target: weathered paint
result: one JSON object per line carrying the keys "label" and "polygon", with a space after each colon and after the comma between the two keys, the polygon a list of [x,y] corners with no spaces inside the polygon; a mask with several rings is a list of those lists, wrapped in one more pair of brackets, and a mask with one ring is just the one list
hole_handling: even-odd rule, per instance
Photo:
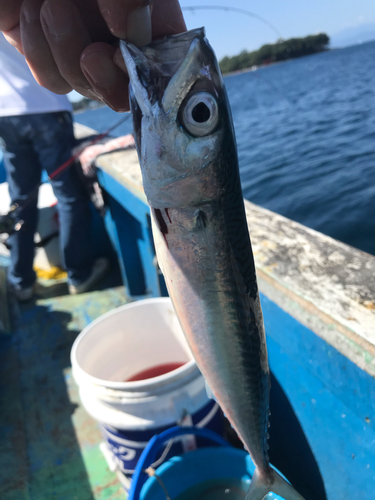
{"label": "weathered paint", "polygon": [[71,346],[78,333],[90,322],[105,312],[123,304],[128,300],[122,287],[93,292],[74,297],[60,294],[67,291],[65,282],[55,286],[45,288],[45,297],[27,305],[12,304],[14,325],[12,336],[0,336],[0,397],[1,401],[0,412],[1,431],[0,436],[0,499],[5,500],[109,500],[124,499],[125,495],[119,484],[116,474],[110,472],[99,448],[101,436],[96,422],[90,418],[80,404],[77,387],[71,376],[70,359]]}
{"label": "weathered paint", "polygon": [[264,293],[286,311],[371,375],[375,375],[375,257],[331,238],[274,213],[247,202],[245,204],[248,222],[256,263],[260,289]]}
{"label": "weathered paint", "polygon": [[74,122],[76,123],[73,124],[74,128],[74,134],[76,139],[82,139],[92,135],[96,135],[98,132],[95,130],[82,124]]}
{"label": "weathered paint", "polygon": [[[362,370],[331,346],[289,315],[266,297],[262,296],[262,301],[271,371],[285,392],[302,427],[319,468],[329,500],[351,500],[355,498],[367,499],[374,498],[375,472],[375,386],[373,378]],[[287,434],[288,455],[292,455],[296,444],[293,430],[289,429],[290,420],[282,420],[283,433]],[[283,472],[288,473],[285,469],[285,458],[282,454],[274,464]],[[300,474],[310,476],[304,465],[304,455],[297,457],[301,469]],[[271,447],[273,439],[273,418],[271,413]],[[274,420],[278,420],[278,415],[274,415]]]}
{"label": "weathered paint", "polygon": [[163,277],[160,273],[156,264],[154,244],[151,232],[151,224],[148,205],[140,182],[139,164],[135,150],[126,151],[127,171],[122,175],[117,161],[124,152],[117,152],[100,156],[98,160],[99,167],[98,172],[98,178],[102,188],[105,192],[111,215],[106,217],[106,226],[120,259],[120,264],[124,283],[131,296],[166,296],[166,290]]}
{"label": "weathered paint", "polygon": [[131,149],[124,151],[115,151],[111,153],[101,155],[96,162],[98,167],[103,171],[109,174],[113,178],[122,186],[126,187],[127,190],[133,194],[140,200],[147,204],[147,199],[144,193],[142,182],[142,176],[139,164],[137,153],[135,149]]}

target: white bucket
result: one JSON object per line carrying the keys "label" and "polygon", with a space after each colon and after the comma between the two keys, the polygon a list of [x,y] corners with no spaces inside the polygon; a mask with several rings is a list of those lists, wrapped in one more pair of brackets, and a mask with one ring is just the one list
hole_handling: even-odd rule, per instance
{"label": "white bucket", "polygon": [[[221,434],[222,421],[218,405],[207,397],[204,380],[192,357],[169,298],[156,298],[138,301],[118,308],[102,316],[85,328],[77,338],[72,348],[71,356],[73,375],[79,387],[80,397],[84,407],[101,425],[104,435],[121,471],[127,474],[131,474],[142,451],[151,437],[178,423],[183,419],[185,424],[207,427]],[[125,381],[143,371],[154,367],[172,363],[184,363],[181,367],[159,376],[137,381]]]}

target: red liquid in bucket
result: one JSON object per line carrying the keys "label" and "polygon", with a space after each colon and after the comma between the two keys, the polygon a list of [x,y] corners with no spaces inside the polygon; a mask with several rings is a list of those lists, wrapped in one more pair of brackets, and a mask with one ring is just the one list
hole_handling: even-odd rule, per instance
{"label": "red liquid in bucket", "polygon": [[158,365],[141,371],[136,374],[125,380],[125,382],[138,381],[153,378],[158,376],[163,375],[176,369],[184,365],[186,363],[177,362],[173,363],[167,363]]}

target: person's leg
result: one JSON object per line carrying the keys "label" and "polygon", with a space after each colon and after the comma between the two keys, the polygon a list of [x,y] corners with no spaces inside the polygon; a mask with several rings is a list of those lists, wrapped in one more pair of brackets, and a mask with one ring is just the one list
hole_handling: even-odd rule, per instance
{"label": "person's leg", "polygon": [[[37,203],[37,188],[40,181],[41,169],[37,156],[33,148],[30,138],[30,127],[29,115],[14,117],[0,117],[0,135],[4,157],[4,162],[12,205],[16,203],[21,206],[27,200],[25,208],[17,212],[17,220],[25,221],[20,230],[9,237],[8,241],[11,248],[11,259],[8,274],[8,280],[16,291],[30,289],[30,296],[32,296],[32,290],[36,277],[33,267],[34,251],[34,237],[36,230],[38,218]],[[30,193],[34,193],[33,197],[29,198]]]}
{"label": "person's leg", "polygon": [[[68,280],[71,285],[79,285],[88,279],[92,271],[94,264],[91,236],[91,213],[89,205],[89,198],[79,178],[74,166],[67,169],[51,182],[58,201],[58,208],[60,220],[60,231],[61,245],[64,262],[68,273]],[[43,167],[50,175],[61,165],[71,157],[74,139],[71,114],[66,112],[48,113],[34,116],[35,123],[34,128],[35,132],[34,146]]]}

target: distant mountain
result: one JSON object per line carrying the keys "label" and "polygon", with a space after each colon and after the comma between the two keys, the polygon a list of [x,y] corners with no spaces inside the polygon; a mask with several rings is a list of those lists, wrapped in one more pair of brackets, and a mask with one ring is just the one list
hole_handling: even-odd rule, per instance
{"label": "distant mountain", "polygon": [[362,24],[355,27],[345,29],[340,32],[336,34],[330,35],[330,46],[333,48],[343,47],[353,45],[370,41],[375,39],[375,24]]}

